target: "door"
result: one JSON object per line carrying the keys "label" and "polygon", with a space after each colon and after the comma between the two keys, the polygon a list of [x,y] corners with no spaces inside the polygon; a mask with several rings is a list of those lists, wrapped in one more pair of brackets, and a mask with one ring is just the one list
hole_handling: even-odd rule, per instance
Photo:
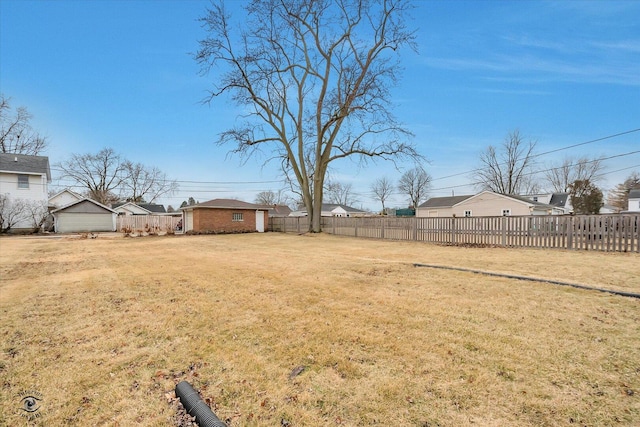
{"label": "door", "polygon": [[193,210],[186,210],[185,213],[185,224],[183,224],[183,228],[184,232],[190,231],[193,230]]}
{"label": "door", "polygon": [[264,211],[256,211],[256,230],[259,232],[264,232]]}

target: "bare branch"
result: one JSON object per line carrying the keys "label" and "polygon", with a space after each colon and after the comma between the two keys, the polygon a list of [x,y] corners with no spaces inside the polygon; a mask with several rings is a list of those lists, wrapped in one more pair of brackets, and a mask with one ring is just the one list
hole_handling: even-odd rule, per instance
{"label": "bare branch", "polygon": [[32,116],[25,107],[18,107],[13,115],[11,112],[10,99],[6,99],[4,95],[0,94],[0,152],[31,155],[37,155],[43,152],[48,144],[46,138],[42,136],[33,130],[30,124]]}
{"label": "bare branch", "polygon": [[269,158],[280,160],[284,173],[299,193],[311,217],[311,231],[320,231],[320,214],[326,173],[331,163],[347,157],[359,158],[363,162],[379,159],[396,161],[405,158],[420,160],[420,156],[408,139],[412,136],[390,112],[390,87],[397,83],[400,70],[397,52],[400,47],[414,45],[414,33],[405,27],[404,20],[411,7],[409,0],[387,0],[380,2],[356,0],[320,0],[305,2],[294,0],[252,0],[246,8],[248,19],[237,32],[222,3],[213,4],[201,21],[208,33],[195,56],[204,74],[215,72],[215,86],[206,102],[227,93],[245,113],[241,124],[221,134],[219,143],[234,145],[231,151],[245,159],[262,150],[271,152]]}
{"label": "bare branch", "polygon": [[526,194],[531,193],[536,188],[536,184],[533,180],[530,171],[533,163],[534,151],[536,144],[533,140],[525,141],[517,129],[506,137],[498,152],[495,147],[490,146],[480,154],[480,165],[474,172],[473,178],[478,188],[509,195]]}

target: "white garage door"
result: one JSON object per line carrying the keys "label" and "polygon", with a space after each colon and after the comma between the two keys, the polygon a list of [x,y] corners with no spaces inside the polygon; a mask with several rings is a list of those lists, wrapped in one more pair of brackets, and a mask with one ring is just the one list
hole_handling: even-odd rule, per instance
{"label": "white garage door", "polygon": [[57,216],[56,232],[62,233],[75,232],[104,231],[114,231],[113,216],[111,213],[70,213],[60,212]]}

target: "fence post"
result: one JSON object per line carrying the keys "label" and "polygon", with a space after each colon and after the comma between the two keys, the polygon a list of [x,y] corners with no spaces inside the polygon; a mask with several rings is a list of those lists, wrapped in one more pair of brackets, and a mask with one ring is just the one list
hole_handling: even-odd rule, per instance
{"label": "fence post", "polygon": [[507,218],[508,217],[504,216],[502,218],[502,244],[500,245],[505,246],[506,246],[506,232],[507,222]]}
{"label": "fence post", "polygon": [[574,220],[575,216],[571,216],[569,219],[567,226],[567,249],[573,249],[573,238]]}
{"label": "fence post", "polygon": [[451,220],[451,229],[450,242],[451,244],[455,244],[456,240],[455,241],[456,227],[456,218],[454,215]]}

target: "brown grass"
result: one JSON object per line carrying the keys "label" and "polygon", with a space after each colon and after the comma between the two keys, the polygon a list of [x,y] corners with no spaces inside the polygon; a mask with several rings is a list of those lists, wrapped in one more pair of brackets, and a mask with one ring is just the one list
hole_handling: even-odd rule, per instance
{"label": "brown grass", "polygon": [[[418,243],[351,239],[324,235],[302,236],[268,233],[246,235],[76,239],[2,238],[0,242],[0,422],[10,426],[26,424],[19,408],[25,391],[38,392],[42,399],[36,422],[45,425],[175,425],[175,407],[168,403],[176,383],[186,378],[208,400],[218,416],[233,426],[314,426],[325,425],[466,426],[638,425],[640,421],[640,300],[590,291],[458,272],[412,267],[413,262],[455,266],[547,278],[640,293],[640,256],[636,254],[442,247]],[[305,367],[299,375],[290,375],[297,367]]]}

